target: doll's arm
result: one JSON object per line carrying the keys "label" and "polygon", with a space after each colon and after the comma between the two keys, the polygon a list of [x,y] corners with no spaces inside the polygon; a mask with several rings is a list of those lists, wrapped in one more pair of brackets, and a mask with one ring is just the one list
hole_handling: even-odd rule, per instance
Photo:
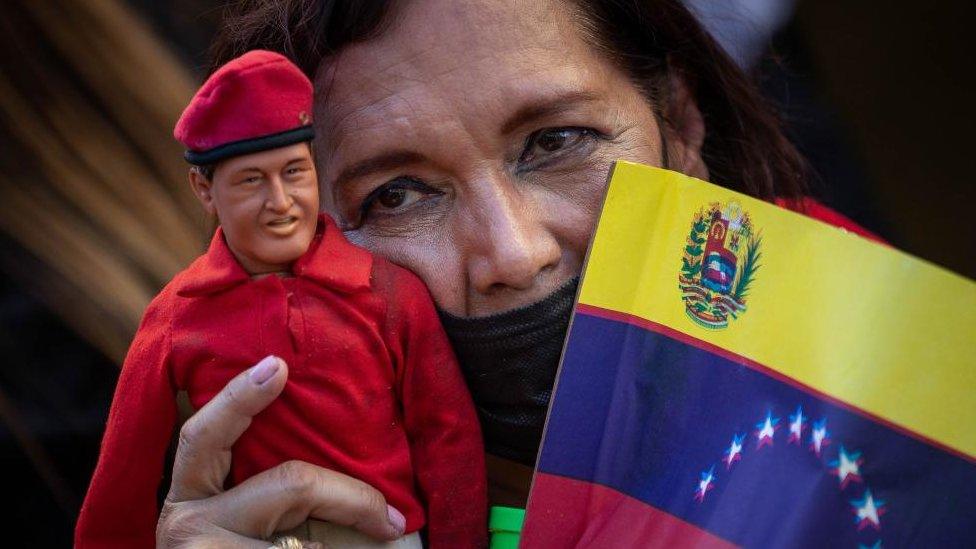
{"label": "doll's arm", "polygon": [[161,479],[166,450],[171,437],[176,415],[175,394],[168,368],[170,337],[169,309],[163,299],[158,298],[148,308],[124,362],[111,407],[98,461],[75,531],[75,547],[154,547],[157,516],[157,490]]}
{"label": "doll's arm", "polygon": [[485,545],[487,501],[483,443],[476,413],[453,352],[437,316],[427,290],[419,280],[411,276],[395,295],[401,301],[397,304],[402,366],[401,396],[407,433],[411,443],[412,458],[418,483],[426,500],[428,537],[432,548],[479,547]]}

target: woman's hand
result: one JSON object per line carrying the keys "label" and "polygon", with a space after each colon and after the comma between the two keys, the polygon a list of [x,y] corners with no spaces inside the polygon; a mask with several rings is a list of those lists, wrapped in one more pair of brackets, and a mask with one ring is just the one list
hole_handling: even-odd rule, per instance
{"label": "woman's hand", "polygon": [[392,540],[402,535],[405,521],[399,512],[387,505],[381,493],[363,482],[341,474],[299,461],[287,462],[255,476],[225,492],[222,487],[231,465],[231,447],[249,425],[253,417],[273,401],[281,392],[287,380],[287,365],[280,359],[269,356],[247,371],[237,376],[215,397],[185,423],[181,430],[175,460],[171,486],[158,521],[156,539],[158,548],[195,547],[248,547],[266,549],[273,532],[294,528],[310,517],[352,527],[380,540]]}

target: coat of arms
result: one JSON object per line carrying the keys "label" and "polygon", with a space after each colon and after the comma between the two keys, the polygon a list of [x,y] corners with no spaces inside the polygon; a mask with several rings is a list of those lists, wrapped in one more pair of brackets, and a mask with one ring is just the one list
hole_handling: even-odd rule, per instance
{"label": "coat of arms", "polygon": [[743,211],[739,203],[731,202],[722,207],[720,203],[713,203],[706,209],[699,210],[693,220],[684,251],[679,279],[679,285],[688,316],[700,326],[710,329],[721,329],[727,326],[730,318],[735,319],[746,310],[746,298],[751,284],[759,267],[761,236],[755,232],[749,214]]}

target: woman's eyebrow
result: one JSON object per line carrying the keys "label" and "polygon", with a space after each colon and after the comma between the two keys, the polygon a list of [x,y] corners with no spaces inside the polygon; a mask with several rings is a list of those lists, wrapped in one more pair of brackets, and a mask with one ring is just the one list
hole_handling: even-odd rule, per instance
{"label": "woman's eyebrow", "polygon": [[595,93],[584,91],[573,91],[537,100],[522,106],[506,120],[502,127],[502,134],[510,134],[522,126],[534,121],[562,113],[571,109],[579,104],[598,100],[599,96]]}
{"label": "woman's eyebrow", "polygon": [[419,153],[407,150],[393,150],[358,162],[342,170],[333,183],[333,189],[338,189],[349,181],[382,171],[390,170],[401,166],[423,162],[427,158]]}

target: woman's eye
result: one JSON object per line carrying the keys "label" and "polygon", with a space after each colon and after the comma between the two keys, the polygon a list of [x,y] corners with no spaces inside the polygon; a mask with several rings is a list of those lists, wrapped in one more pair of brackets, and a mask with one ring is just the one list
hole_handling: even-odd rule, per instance
{"label": "woman's eye", "polygon": [[569,127],[565,128],[554,128],[540,130],[530,135],[526,142],[524,150],[519,158],[520,162],[543,162],[547,159],[573,149],[596,134],[595,130],[584,128]]}
{"label": "woman's eye", "polygon": [[377,202],[382,206],[389,209],[394,209],[403,205],[403,204],[407,199],[408,190],[403,188],[386,188],[377,197]]}
{"label": "woman's eye", "polygon": [[397,178],[373,190],[362,203],[360,209],[360,220],[364,221],[371,215],[394,215],[407,211],[414,205],[432,196],[443,194],[439,191],[417,180],[409,178]]}

